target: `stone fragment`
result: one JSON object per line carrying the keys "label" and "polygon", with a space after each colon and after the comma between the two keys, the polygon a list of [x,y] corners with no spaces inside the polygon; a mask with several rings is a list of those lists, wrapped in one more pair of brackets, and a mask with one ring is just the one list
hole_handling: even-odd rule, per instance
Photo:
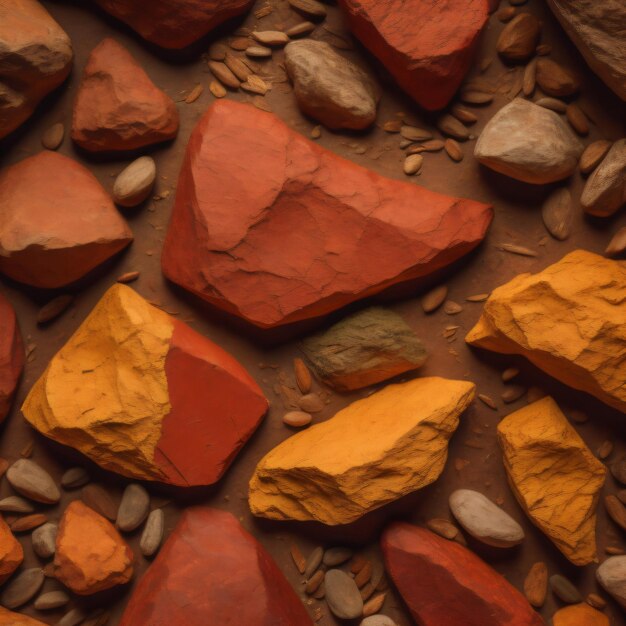
{"label": "stone fragment", "polygon": [[547,565],[543,562],[535,562],[531,568],[524,581],[524,593],[530,604],[536,608],[541,608],[545,602],[548,585],[548,572]]}
{"label": "stone fragment", "polygon": [[456,542],[447,541],[425,529],[397,522],[387,527],[380,541],[387,570],[416,622],[423,626],[544,626],[543,620],[531,607],[523,596],[501,576],[473,553]]}
{"label": "stone fragment", "polygon": [[50,610],[62,607],[66,605],[70,602],[70,598],[68,594],[60,590],[52,591],[41,594],[35,601],[33,606],[37,610]]}
{"label": "stone fragment", "polygon": [[73,54],[70,38],[37,0],[12,0],[0,4],[0,139],[12,132],[30,117],[41,100],[65,80],[71,69]]}
{"label": "stone fragment", "polygon": [[560,65],[548,58],[539,58],[536,63],[536,81],[539,86],[546,95],[559,97],[570,96],[576,93],[580,87],[578,79],[567,70]]}
{"label": "stone fragment", "polygon": [[[576,250],[538,274],[521,274],[506,284],[494,290],[486,303],[480,320],[467,336],[466,341],[473,345],[507,354],[521,354],[538,367],[567,385],[586,392],[626,413],[626,390],[623,385],[626,375],[626,364],[622,357],[626,344],[626,270],[620,263],[583,250]],[[606,320],[613,320],[608,326]]]}
{"label": "stone fragment", "polygon": [[474,154],[481,163],[498,172],[527,183],[542,184],[553,182],[566,178],[574,172],[583,149],[582,145],[568,126],[556,113],[523,99],[517,98],[497,112],[484,129],[476,144]]}
{"label": "stone fragment", "polygon": [[136,206],[145,200],[148,196],[153,188],[156,176],[156,165],[154,161],[151,157],[145,156],[137,159],[127,166],[116,178],[113,189],[113,199],[119,205],[125,207],[132,207]]}
{"label": "stone fragment", "polygon": [[519,62],[525,62],[534,54],[540,36],[541,26],[539,20],[533,15],[529,13],[520,13],[509,22],[501,32],[496,45],[496,49],[499,55],[508,61]]}
{"label": "stone fragment", "polygon": [[75,467],[67,470],[61,477],[61,484],[63,488],[68,490],[75,489],[83,486],[89,482],[91,477],[85,469],[81,467]]}
{"label": "stone fragment", "polygon": [[626,251],[626,227],[622,227],[613,235],[610,241],[605,250],[605,255],[612,257],[622,256]]}
{"label": "stone fragment", "polygon": [[488,5],[484,0],[453,0],[446,2],[424,2],[416,0],[341,0],[340,5],[344,11],[349,26],[355,35],[388,70],[399,84],[421,106],[429,110],[439,110],[447,105],[460,85],[471,64],[480,34],[488,18]]}
{"label": "stone fragment", "polygon": [[0,597],[0,601],[5,608],[12,609],[17,608],[25,604],[37,594],[43,585],[45,578],[43,571],[39,568],[31,568],[23,570],[4,586]]}
{"label": "stone fragment", "polygon": [[271,624],[286,626],[312,626],[312,622],[296,594],[268,553],[239,523],[230,513],[202,507],[192,507],[184,510],[177,525],[158,554],[154,562],[137,585],[120,622],[120,626],[137,626],[141,624],[183,624],[187,626],[204,626],[225,623],[236,615],[236,623],[248,626],[265,626]]}
{"label": "stone fragment", "polygon": [[[175,205],[162,256],[162,269],[168,278],[215,305],[264,329],[322,315],[361,298],[375,294],[395,283],[425,276],[465,254],[481,242],[492,218],[491,207],[476,202],[445,197],[414,185],[387,179],[339,157],[294,132],[273,115],[230,100],[215,101],[192,133],[179,181]],[[255,148],[256,168],[240,167],[249,157],[252,140]],[[364,235],[355,239],[357,230]]]}
{"label": "stone fragment", "polygon": [[611,626],[608,617],[599,611],[585,603],[581,603],[559,609],[553,616],[552,619],[553,626]]}
{"label": "stone fragment", "polygon": [[542,218],[548,232],[556,239],[562,241],[568,238],[570,233],[573,217],[571,193],[568,188],[564,187],[554,191],[547,197],[542,206]]}
{"label": "stone fragment", "polygon": [[370,76],[358,66],[337,52],[327,43],[310,39],[290,42],[285,49],[285,67],[294,85],[294,92],[300,109],[329,128],[363,129],[369,126],[375,121],[377,104],[379,97],[378,89]]}
{"label": "stone fragment", "polygon": [[626,556],[614,556],[608,558],[600,565],[596,571],[596,578],[605,591],[611,595],[625,610],[626,608]]}
{"label": "stone fragment", "polygon": [[143,555],[147,557],[153,556],[160,547],[164,533],[164,514],[162,509],[155,509],[148,515],[145,526],[140,539],[140,549]]}
{"label": "stone fragment", "polygon": [[316,376],[329,385],[338,390],[353,390],[374,384],[419,367],[425,362],[427,355],[423,344],[412,330],[401,317],[392,311],[381,307],[372,307],[349,316],[328,329],[305,339],[301,344],[302,350],[311,363]]}
{"label": "stone fragment", "polygon": [[43,151],[0,172],[0,271],[15,280],[40,288],[59,288],[76,281],[129,245],[132,240],[131,231],[98,181],[89,171],[77,162],[55,152]]}
{"label": "stone fragment", "polygon": [[549,581],[550,587],[555,595],[564,603],[573,604],[581,602],[582,600],[580,593],[573,583],[563,575],[555,574],[549,577]]}
{"label": "stone fragment", "polygon": [[[271,451],[259,462],[250,482],[249,503],[254,515],[273,519],[316,520],[329,525],[346,524],[356,520],[366,513],[431,483],[438,478],[445,464],[448,441],[458,425],[460,415],[472,401],[475,387],[472,383],[432,377],[415,379],[402,384],[388,386],[369,397],[356,401],[325,422],[313,426],[290,437]],[[318,487],[323,479],[324,489]]]}
{"label": "stone fragment", "polygon": [[166,49],[182,49],[192,44],[207,34],[220,24],[245,12],[254,4],[253,0],[150,0],[149,4],[143,0],[95,0],[100,7],[129,26],[146,40]]}
{"label": "stone fragment", "polygon": [[579,166],[581,173],[588,175],[597,167],[607,154],[612,145],[612,141],[602,140],[597,140],[587,146],[583,152],[580,159]]}
{"label": "stone fragment", "polygon": [[9,527],[0,515],[0,586],[12,575],[22,562],[24,556],[22,547],[20,543],[14,536]]}
{"label": "stone fragment", "polygon": [[58,502],[60,498],[60,492],[57,486],[49,474],[40,466],[34,462],[28,459],[20,459],[7,469],[6,477],[12,487],[19,493],[35,501],[47,504],[52,504]]}
{"label": "stone fragment", "polygon": [[614,143],[604,158],[588,179],[583,190],[580,201],[583,208],[587,213],[598,216],[605,217],[612,215],[626,202],[626,138],[622,138]]}
{"label": "stone fragment", "polygon": [[125,285],[117,284],[109,289],[76,332],[54,357],[25,400],[22,410],[28,421],[44,435],[78,450],[105,469],[133,478],[158,481],[183,486],[208,485],[218,481],[238,452],[259,424],[269,405],[257,384],[233,357],[186,325],[153,306]]}
{"label": "stone fragment", "polygon": [[518,501],[533,523],[541,529],[570,561],[577,565],[585,565],[596,560],[596,510],[600,491],[604,483],[606,470],[603,464],[596,459],[562,413],[552,398],[546,397],[506,416],[498,425],[498,436],[509,483]]}
{"label": "stone fragment", "polygon": [[63,141],[65,133],[64,123],[58,122],[49,127],[43,134],[41,141],[44,148],[51,150],[55,150],[60,146]]}
{"label": "stone fragment", "polygon": [[324,581],[326,593],[325,598],[332,613],[340,619],[348,620],[357,618],[361,616],[363,612],[363,601],[360,594],[359,589],[354,579],[341,570],[335,569],[331,569],[325,573]]}
{"label": "stone fragment", "polygon": [[81,595],[89,595],[128,582],[133,575],[133,552],[120,536],[111,523],[80,501],[76,500],[69,504],[64,513],[58,529],[54,562],[55,577],[75,593]]}
{"label": "stone fragment", "polygon": [[[0,423],[9,412],[17,384],[21,375],[24,363],[24,346],[14,310],[10,303],[0,293]],[[2,246],[0,237],[0,248]]]}
{"label": "stone fragment", "polygon": [[129,485],[125,488],[117,515],[116,524],[119,529],[124,532],[131,532],[140,526],[145,520],[148,515],[150,507],[150,498],[148,493],[144,487],[135,483]]}
{"label": "stone fragment", "polygon": [[58,532],[58,526],[54,523],[48,522],[34,530],[31,536],[32,544],[34,552],[42,559],[48,559],[54,555],[56,547],[56,540]]}

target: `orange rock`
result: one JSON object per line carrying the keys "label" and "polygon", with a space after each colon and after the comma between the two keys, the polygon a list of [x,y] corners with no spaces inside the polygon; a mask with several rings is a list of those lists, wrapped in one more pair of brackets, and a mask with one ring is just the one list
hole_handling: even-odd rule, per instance
{"label": "orange rock", "polygon": [[110,522],[77,499],[71,503],[65,511],[60,523],[56,543],[56,550],[54,562],[56,578],[74,592],[80,595],[92,594],[129,581],[133,573],[133,552]]}
{"label": "orange rock", "polygon": [[0,626],[46,626],[46,624],[22,614],[13,612],[1,607],[0,608]]}
{"label": "orange rock", "polygon": [[591,607],[588,604],[583,603],[565,607],[557,611],[552,618],[553,626],[611,626],[608,617],[599,611]]}
{"label": "orange rock", "polygon": [[[6,581],[23,561],[23,550],[21,545],[13,535],[9,527],[0,515],[0,586]],[[3,624],[1,614],[0,616],[0,626]]]}
{"label": "orange rock", "polygon": [[4,419],[10,408],[12,400],[24,363],[24,349],[21,335],[14,310],[9,302],[0,293],[0,422]]}

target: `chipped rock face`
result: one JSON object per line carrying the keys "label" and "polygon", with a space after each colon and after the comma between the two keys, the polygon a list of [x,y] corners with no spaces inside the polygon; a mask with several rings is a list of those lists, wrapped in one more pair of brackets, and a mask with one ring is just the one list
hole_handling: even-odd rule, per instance
{"label": "chipped rock face", "polygon": [[21,125],[32,113],[42,98],[62,83],[70,72],[73,56],[72,47],[69,37],[37,0],[12,0],[0,3],[0,138],[4,137]]}
{"label": "chipped rock face", "polygon": [[85,67],[74,106],[71,137],[83,149],[94,152],[112,152],[133,150],[175,138],[178,131],[179,117],[175,103],[162,91],[156,87],[141,67],[125,48],[111,38],[105,38],[92,52]]}
{"label": "chipped rock face", "polygon": [[546,397],[506,416],[498,426],[498,439],[503,452],[504,463],[510,485],[518,501],[530,518],[554,543],[561,552],[573,563],[580,566],[596,561],[596,509],[600,492],[605,480],[606,468],[592,453],[562,413],[552,398]]}
{"label": "chipped rock face", "polygon": [[262,419],[268,404],[256,383],[233,357],[186,325],[151,305],[128,287],[119,284],[110,288],[76,332],[54,357],[25,400],[22,410],[28,421],[44,435],[78,450],[105,469],[130,477],[184,486],[213,484],[220,478]]}
{"label": "chipped rock face", "polygon": [[[16,539],[1,515],[0,517],[0,585],[2,585],[15,571],[23,561],[23,550],[20,542]],[[0,618],[0,625],[2,623]]]}
{"label": "chipped rock face", "polygon": [[521,354],[536,366],[565,384],[588,393],[622,412],[626,412],[626,389],[622,383],[626,378],[626,362],[623,357],[626,347],[626,269],[623,264],[583,250],[576,250],[538,274],[521,274],[506,284],[494,290],[486,303],[480,320],[467,336],[466,341],[475,346],[506,354]]}
{"label": "chipped rock face", "polygon": [[56,542],[56,549],[54,563],[54,574],[56,578],[74,592],[80,595],[89,595],[128,582],[133,575],[133,552],[110,522],[87,506],[78,499],[69,504],[64,513],[59,526]]}
{"label": "chipped rock face", "polygon": [[254,2],[250,0],[151,0],[147,2],[143,0],[95,0],[100,7],[129,26],[147,40],[161,47],[169,49],[180,49],[190,45],[208,33],[220,24],[247,11]]}
{"label": "chipped rock face", "polygon": [[370,52],[382,62],[398,83],[418,104],[428,110],[437,110],[446,106],[460,85],[470,66],[480,34],[488,18],[488,4],[486,0],[447,0],[435,2],[424,2],[420,0],[341,0],[340,4],[345,14],[351,30]]}
{"label": "chipped rock face", "polygon": [[285,66],[294,86],[294,90],[300,109],[329,128],[363,129],[371,125],[375,120],[379,92],[371,77],[357,65],[340,55],[327,43],[310,39],[290,42],[285,49]]}
{"label": "chipped rock face", "polygon": [[424,345],[414,332],[399,315],[390,310],[379,307],[372,307],[347,317],[327,330],[316,334],[304,340],[300,346],[309,360],[317,377],[327,384],[339,390],[352,390],[374,384],[419,367],[425,362],[427,355]]}
{"label": "chipped rock face", "polygon": [[133,240],[131,231],[98,181],[89,171],[77,162],[55,152],[43,151],[0,172],[0,271],[15,280],[40,288],[57,288],[73,283],[126,247]]}
{"label": "chipped rock face", "polygon": [[584,603],[565,607],[557,611],[553,616],[552,620],[553,626],[611,626],[608,617],[601,612]]}
{"label": "chipped rock face", "polygon": [[596,577],[601,586],[626,610],[626,556],[612,556],[607,559],[600,565],[596,571]]}
{"label": "chipped rock face", "polygon": [[[220,308],[264,329],[323,315],[356,300],[374,294],[398,282],[422,277],[458,259],[480,243],[492,219],[491,207],[477,202],[446,197],[411,184],[389,180],[339,157],[290,130],[281,120],[254,107],[223,99],[210,106],[191,135],[178,184],[176,200],[162,255],[162,269],[169,279]],[[248,161],[252,149],[255,155],[255,168],[241,168]]]}
{"label": "chipped rock face", "polygon": [[21,335],[14,311],[10,303],[0,293],[0,422],[5,418],[9,411],[12,399],[24,365],[24,348]]}
{"label": "chipped rock face", "polygon": [[248,626],[266,626],[270,624],[285,626],[312,626],[312,622],[300,600],[271,557],[254,537],[248,533],[230,513],[204,507],[194,507],[186,509],[153,563],[136,587],[120,622],[120,626],[137,626],[141,624],[156,626],[169,626],[176,624],[199,626],[226,624],[236,615],[236,623]]}
{"label": "chipped rock face", "polygon": [[478,161],[493,170],[524,182],[536,184],[543,184],[558,181],[571,175],[576,170],[583,146],[564,121],[554,112],[523,99],[517,98],[497,112],[485,127],[476,144],[474,154]]}
{"label": "chipped rock face", "polygon": [[[249,501],[252,514],[272,519],[314,520],[330,525],[349,524],[369,512],[435,481],[443,470],[447,456],[448,441],[458,426],[460,416],[473,399],[475,387],[473,383],[432,377],[420,378],[398,385],[390,385],[370,396],[352,403],[329,420],[298,433],[284,441],[266,455],[259,463],[250,482]],[[324,490],[319,489],[320,480],[324,485]]]}
{"label": "chipped rock face", "polygon": [[0,607],[0,626],[46,626],[46,624],[23,614],[14,612],[4,608],[5,607]]}
{"label": "chipped rock face", "polygon": [[494,570],[473,553],[459,544],[442,538],[427,530],[404,523],[392,523],[383,533],[381,544],[387,570],[416,622],[424,626],[544,626],[543,620],[531,607],[523,595]]}

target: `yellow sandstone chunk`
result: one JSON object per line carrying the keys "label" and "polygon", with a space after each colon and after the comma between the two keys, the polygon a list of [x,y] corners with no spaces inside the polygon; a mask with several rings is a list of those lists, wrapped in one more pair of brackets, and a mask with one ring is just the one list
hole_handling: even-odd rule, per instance
{"label": "yellow sandstone chunk", "polygon": [[346,524],[356,520],[366,513],[432,483],[442,472],[446,461],[448,442],[458,425],[459,417],[474,398],[475,385],[470,382],[431,377],[416,379],[402,384],[390,385],[370,396],[352,403],[329,420],[290,437],[267,454],[259,463],[250,482],[249,503],[253,514],[271,519],[315,520],[330,525]]}
{"label": "yellow sandstone chunk", "polygon": [[604,258],[583,250],[576,250],[538,274],[522,274],[495,290],[486,302],[482,316],[477,324],[466,337],[467,343],[502,353],[523,355],[539,368],[571,387],[584,391],[622,412],[626,412],[626,263]]}
{"label": "yellow sandstone chunk", "polygon": [[583,566],[596,560],[596,509],[600,491],[604,483],[606,468],[590,451],[551,397],[545,397],[507,416],[498,426],[498,439],[503,452],[504,463],[510,485],[518,501],[534,523],[550,538],[561,552],[574,564]]}

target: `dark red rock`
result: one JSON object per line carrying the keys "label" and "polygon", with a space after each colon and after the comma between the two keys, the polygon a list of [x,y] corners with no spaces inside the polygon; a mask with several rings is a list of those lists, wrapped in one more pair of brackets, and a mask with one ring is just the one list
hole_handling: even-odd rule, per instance
{"label": "dark red rock", "polygon": [[96,0],[98,5],[113,16],[127,24],[145,39],[159,46],[170,49],[178,49],[186,47],[205,35],[218,25],[245,12],[254,4],[254,0],[149,0]]}
{"label": "dark red rock", "polygon": [[183,512],[177,525],[152,564],[138,584],[121,619],[120,626],[199,626],[235,624],[249,626],[312,626],[312,622],[300,600],[263,546],[247,532],[230,513],[204,507],[191,507]]}
{"label": "dark red rock", "polygon": [[480,34],[488,18],[489,4],[486,0],[442,0],[426,2],[422,0],[339,0],[350,27],[357,38],[381,61],[403,89],[421,106],[429,110],[441,109],[448,104],[470,67]]}
{"label": "dark red rock", "polygon": [[207,111],[191,135],[178,184],[176,201],[163,252],[162,263],[165,276],[216,306],[261,327],[268,328],[326,314],[349,303],[377,293],[391,285],[427,275],[455,261],[481,243],[493,216],[489,205],[441,195],[412,184],[388,179],[346,160],[302,137],[273,115],[230,100],[216,101]]}
{"label": "dark red rock", "polygon": [[14,311],[10,303],[0,294],[0,422],[4,419],[8,413],[18,380],[21,374],[24,362],[24,349],[21,335]]}
{"label": "dark red rock", "polygon": [[428,530],[403,523],[392,523],[383,533],[381,544],[387,570],[415,620],[421,626],[545,626],[543,620],[532,608],[524,596],[500,575],[473,553],[459,544],[442,538]]}
{"label": "dark red rock", "polygon": [[92,52],[85,67],[74,106],[72,126],[72,139],[85,150],[100,152],[133,150],[172,139],[178,133],[179,117],[175,103],[153,83],[145,72],[127,50],[113,39],[105,38]]}

